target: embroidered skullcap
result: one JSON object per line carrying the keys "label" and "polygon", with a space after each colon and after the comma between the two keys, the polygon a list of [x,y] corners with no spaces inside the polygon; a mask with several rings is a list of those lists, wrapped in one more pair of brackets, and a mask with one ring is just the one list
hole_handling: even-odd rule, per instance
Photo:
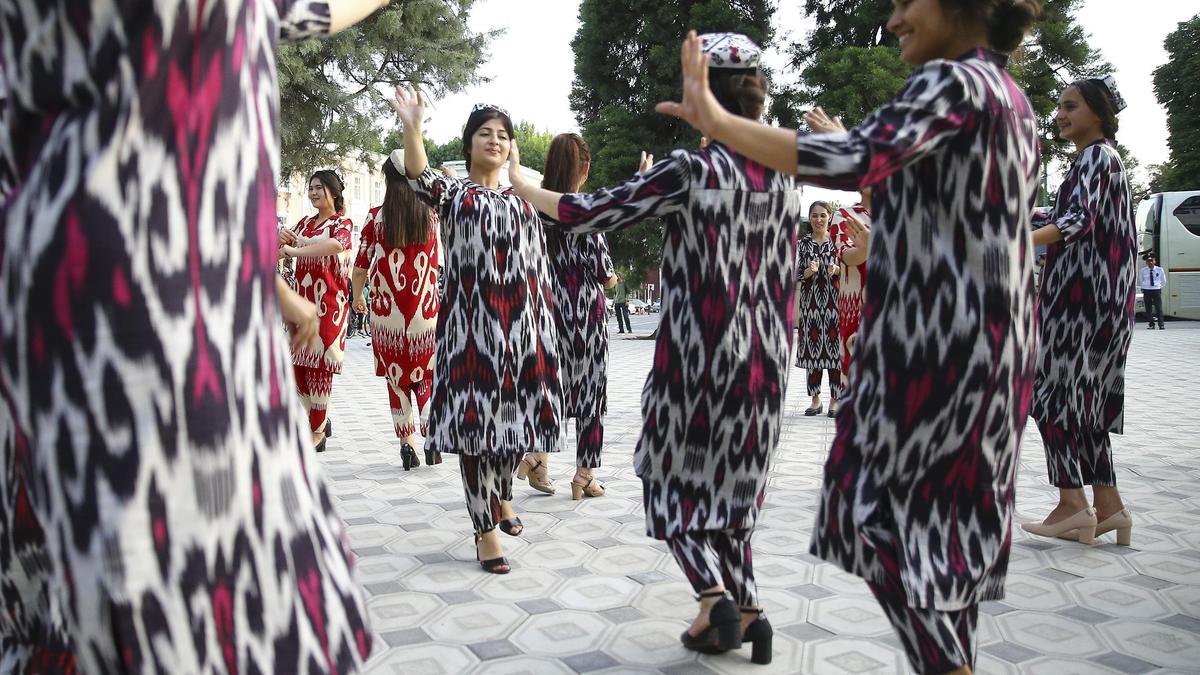
{"label": "embroidered skullcap", "polygon": [[404,162],[404,151],[401,149],[395,149],[389,154],[389,159],[395,169],[403,176],[404,176],[406,172]]}
{"label": "embroidered skullcap", "polygon": [[493,104],[485,103],[478,103],[473,106],[471,112],[472,114],[485,110],[494,110],[506,117],[512,118],[508,111],[501,107]]}
{"label": "embroidered skullcap", "polygon": [[1119,113],[1127,107],[1127,103],[1122,96],[1117,86],[1116,81],[1112,74],[1108,74],[1102,78],[1098,78],[1109,94],[1113,104],[1115,112]]}
{"label": "embroidered skullcap", "polygon": [[713,68],[738,69],[754,69],[758,68],[762,51],[760,47],[743,34],[733,33],[709,33],[699,36],[702,51],[710,56],[709,66]]}

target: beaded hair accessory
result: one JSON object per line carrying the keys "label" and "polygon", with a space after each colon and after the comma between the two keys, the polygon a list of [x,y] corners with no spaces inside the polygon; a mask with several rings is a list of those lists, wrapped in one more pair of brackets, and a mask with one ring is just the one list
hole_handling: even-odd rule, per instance
{"label": "beaded hair accessory", "polygon": [[1128,106],[1127,104],[1119,91],[1114,77],[1110,73],[1102,78],[1098,78],[1100,82],[1104,85],[1109,94],[1114,106],[1114,110],[1119,113]]}
{"label": "beaded hair accessory", "polygon": [[707,33],[699,36],[702,51],[710,56],[709,66],[713,68],[757,70],[760,61],[762,49],[745,35],[736,33]]}
{"label": "beaded hair accessory", "polygon": [[485,110],[493,110],[498,112],[506,117],[511,117],[507,110],[494,104],[484,103],[478,103],[473,106],[471,112],[472,114]]}

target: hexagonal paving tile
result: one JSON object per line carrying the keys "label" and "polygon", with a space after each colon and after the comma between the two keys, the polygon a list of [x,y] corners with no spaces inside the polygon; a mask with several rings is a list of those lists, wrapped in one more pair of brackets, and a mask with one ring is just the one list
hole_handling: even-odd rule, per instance
{"label": "hexagonal paving tile", "polygon": [[390,554],[358,558],[355,564],[354,572],[356,580],[361,584],[367,585],[396,580],[409,573],[421,564],[418,560],[410,556]]}
{"label": "hexagonal paving tile", "polygon": [[617,529],[618,524],[612,521],[595,518],[576,518],[558,522],[548,529],[547,533],[557,538],[573,541],[580,541],[585,542],[607,538]]}
{"label": "hexagonal paving tile", "polygon": [[465,648],[441,644],[428,643],[421,645],[407,645],[387,650],[373,655],[366,665],[365,675],[453,675],[465,672],[478,663],[478,659]]}
{"label": "hexagonal paving tile", "polygon": [[1135,567],[1143,574],[1174,583],[1190,585],[1200,585],[1200,560],[1186,558],[1158,553],[1137,553],[1130,556]]}
{"label": "hexagonal paving tile", "polygon": [[564,580],[555,571],[514,564],[510,573],[502,575],[487,574],[484,579],[475,589],[480,595],[496,601],[516,603],[555,597]]}
{"label": "hexagonal paving tile", "polygon": [[587,560],[586,566],[596,574],[626,575],[654,570],[666,555],[649,548],[630,545],[620,545],[606,548],[597,552]]}
{"label": "hexagonal paving tile", "polygon": [[1042,612],[1018,611],[1004,614],[997,618],[997,624],[1009,640],[1022,646],[1045,654],[1075,657],[1085,657],[1105,652],[1104,643],[1093,627],[1063,616]]}
{"label": "hexagonal paving tile", "polygon": [[754,571],[757,584],[761,587],[772,587],[787,588],[812,582],[815,565],[793,555],[789,556],[761,554],[756,550],[754,557]]}
{"label": "hexagonal paving tile", "polygon": [[690,622],[697,612],[697,604],[693,596],[693,591],[688,583],[681,581],[672,581],[653,584],[645,587],[632,602],[633,607],[637,608],[649,617],[663,619],[669,619]]}
{"label": "hexagonal paving tile", "polygon": [[528,615],[513,604],[490,602],[474,602],[449,607],[426,623],[424,628],[434,640],[463,644],[470,644],[504,638],[510,634]]}
{"label": "hexagonal paving tile", "polygon": [[554,599],[567,608],[588,611],[599,611],[628,606],[641,589],[641,585],[627,578],[613,575],[585,576],[566,584],[554,595]]}
{"label": "hexagonal paving tile", "polygon": [[1195,618],[1200,619],[1200,586],[1176,586],[1158,591],[1159,595],[1164,598],[1185,615]]}
{"label": "hexagonal paving tile", "polygon": [[836,674],[849,673],[857,675],[890,675],[902,672],[907,672],[908,666],[906,658],[901,650],[884,645],[878,642],[852,638],[831,638],[808,643],[804,647],[803,663],[807,672]]}
{"label": "hexagonal paving tile", "polygon": [[1193,633],[1163,624],[1146,621],[1125,621],[1117,623],[1112,623],[1101,626],[1100,630],[1114,647],[1119,652],[1159,666],[1173,668],[1194,669],[1200,661],[1200,639]]}
{"label": "hexagonal paving tile", "polygon": [[459,561],[450,561],[437,563],[425,563],[401,579],[406,587],[418,591],[434,593],[441,593],[468,590],[473,589],[489,576],[476,563]]}
{"label": "hexagonal paving tile", "polygon": [[558,659],[538,656],[521,655],[502,659],[489,660],[479,664],[471,672],[477,675],[576,675],[575,671]]}
{"label": "hexagonal paving tile", "polygon": [[[1103,666],[1093,661],[1055,657],[1046,657],[1024,664],[1025,671],[1032,675],[1116,675],[1120,672]],[[981,670],[979,672],[991,672]]]}
{"label": "hexagonal paving tile", "polygon": [[[463,534],[459,532],[435,529],[425,529],[406,533],[402,536],[392,540],[384,545],[385,550],[405,555],[418,555],[445,551],[454,545],[463,541]],[[468,541],[471,535],[467,535]]]}
{"label": "hexagonal paving tile", "polygon": [[1080,606],[1107,614],[1114,617],[1152,619],[1170,615],[1174,612],[1157,592],[1117,580],[1083,579],[1067,583],[1067,587],[1073,598]]}
{"label": "hexagonal paving tile", "polygon": [[369,524],[347,526],[346,530],[353,548],[365,548],[382,546],[406,534],[399,526],[373,523]]}
{"label": "hexagonal paving tile", "polygon": [[821,564],[815,569],[813,583],[826,589],[837,595],[849,595],[874,597],[866,584],[861,578],[846,572],[830,564]]}
{"label": "hexagonal paving tile", "polygon": [[594,613],[577,611],[564,610],[535,615],[527,620],[515,631],[510,639],[528,653],[546,654],[556,656],[567,656],[579,654],[599,648],[612,625]]}
{"label": "hexagonal paving tile", "polygon": [[368,598],[367,604],[372,630],[378,633],[385,633],[396,630],[423,627],[433,615],[447,606],[435,595],[425,593],[404,592]]}
{"label": "hexagonal paving tile", "polygon": [[1129,575],[1134,571],[1123,556],[1096,546],[1086,546],[1075,542],[1046,552],[1049,563],[1056,569],[1084,578],[1117,578]]}
{"label": "hexagonal paving tile", "polygon": [[656,619],[645,619],[617,627],[611,632],[604,649],[623,663],[659,666],[690,660],[696,654],[685,649],[679,641],[679,636],[687,627],[686,623]]}
{"label": "hexagonal paving tile", "polygon": [[596,553],[595,549],[578,542],[546,541],[530,545],[522,554],[520,560],[522,565],[537,568],[560,569],[580,566],[592,555]]}
{"label": "hexagonal paving tile", "polygon": [[859,597],[848,597],[832,596],[812,601],[809,608],[808,621],[835,634],[867,637],[889,635],[893,629],[875,600]]}
{"label": "hexagonal paving tile", "polygon": [[1067,606],[1070,601],[1060,584],[1036,575],[1020,573],[1009,573],[1006,578],[1004,603],[1013,607],[1021,609],[1054,610]]}

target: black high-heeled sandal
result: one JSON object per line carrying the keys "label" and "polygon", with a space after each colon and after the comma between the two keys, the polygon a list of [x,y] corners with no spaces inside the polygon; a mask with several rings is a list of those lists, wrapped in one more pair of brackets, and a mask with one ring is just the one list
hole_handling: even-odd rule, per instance
{"label": "black high-heeled sandal", "polygon": [[324,432],[326,437],[332,437],[332,426],[331,421],[327,418]]}
{"label": "black high-heeled sandal", "polygon": [[427,466],[431,466],[442,463],[442,457],[440,452],[430,450],[427,447],[424,451]]}
{"label": "black high-heeled sandal", "polygon": [[480,559],[479,545],[483,536],[477,532],[475,534],[475,543],[477,555],[477,560],[484,571],[494,574],[506,574],[511,571],[511,567],[506,558],[502,556],[501,557],[485,560]]}
{"label": "black high-heeled sandal", "polygon": [[515,516],[510,519],[504,519],[499,522],[499,527],[501,531],[510,536],[520,536],[523,531],[523,524],[519,516]]}
{"label": "black high-heeled sandal", "polygon": [[686,629],[681,636],[681,642],[686,649],[706,653],[718,653],[740,648],[742,640],[740,628],[740,613],[733,602],[724,591],[712,591],[696,595],[697,602],[702,598],[721,597],[709,610],[709,626],[697,636],[693,636]]}
{"label": "black high-heeled sandal", "polygon": [[322,439],[315,447],[315,451],[320,454],[326,450],[327,436],[322,438]]}
{"label": "black high-heeled sandal", "polygon": [[403,443],[401,450],[401,457],[404,470],[408,472],[411,468],[420,467],[420,462],[415,451],[409,443]]}
{"label": "black high-heeled sandal", "polygon": [[766,665],[771,663],[772,657],[773,627],[763,614],[763,608],[742,608],[740,613],[753,613],[759,616],[747,626],[742,636],[742,641],[752,643],[752,653],[751,660],[753,664]]}

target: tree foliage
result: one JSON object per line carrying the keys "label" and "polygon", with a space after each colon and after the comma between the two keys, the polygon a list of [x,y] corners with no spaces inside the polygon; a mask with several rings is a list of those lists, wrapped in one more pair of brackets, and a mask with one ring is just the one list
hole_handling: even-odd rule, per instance
{"label": "tree foliage", "polygon": [[[662,157],[674,148],[698,145],[699,135],[685,124],[654,112],[654,104],[663,100],[677,100],[680,94],[679,44],[687,31],[739,31],[764,46],[772,39],[771,19],[775,6],[768,0],[694,0],[668,4],[657,0],[581,0],[579,28],[573,40],[576,79],[570,97],[571,106],[592,152],[591,187],[611,186],[634,175],[642,149]],[[615,265],[628,271],[626,276],[632,281],[659,264],[661,252],[661,223],[646,221],[608,237]]]}
{"label": "tree foliage", "polygon": [[1169,57],[1167,62],[1156,69],[1154,75],[1154,86],[1157,100],[1166,108],[1170,159],[1165,165],[1158,167],[1157,178],[1160,188],[1164,190],[1200,189],[1200,14],[1189,20],[1179,23],[1176,29],[1167,36],[1164,45]]}
{"label": "tree foliage", "polygon": [[381,131],[376,120],[392,118],[385,101],[376,91],[376,85],[410,81],[436,96],[461,89],[477,81],[476,72],[492,33],[473,34],[467,26],[468,13],[476,0],[394,0],[387,7],[361,23],[330,38],[280,46],[276,56],[280,75],[282,162],[283,176],[337,163],[342,158],[356,156],[368,162],[367,153],[381,151]]}
{"label": "tree foliage", "polygon": [[[817,20],[819,28],[809,33],[805,42],[791,46],[792,66],[801,70],[801,86],[790,94],[781,105],[820,105],[831,114],[842,115],[848,125],[859,121],[865,113],[885,103],[895,96],[910,68],[901,62],[895,36],[885,29],[892,6],[891,0],[806,0],[805,11]],[[1043,149],[1047,157],[1065,158],[1071,149],[1057,137],[1053,116],[1061,90],[1074,81],[1108,72],[1111,68],[1088,43],[1087,35],[1073,17],[1083,0],[1044,0],[1042,19],[1011,60],[1010,71],[1029,97],[1039,118]],[[779,117],[794,119],[799,116],[793,112]]]}

